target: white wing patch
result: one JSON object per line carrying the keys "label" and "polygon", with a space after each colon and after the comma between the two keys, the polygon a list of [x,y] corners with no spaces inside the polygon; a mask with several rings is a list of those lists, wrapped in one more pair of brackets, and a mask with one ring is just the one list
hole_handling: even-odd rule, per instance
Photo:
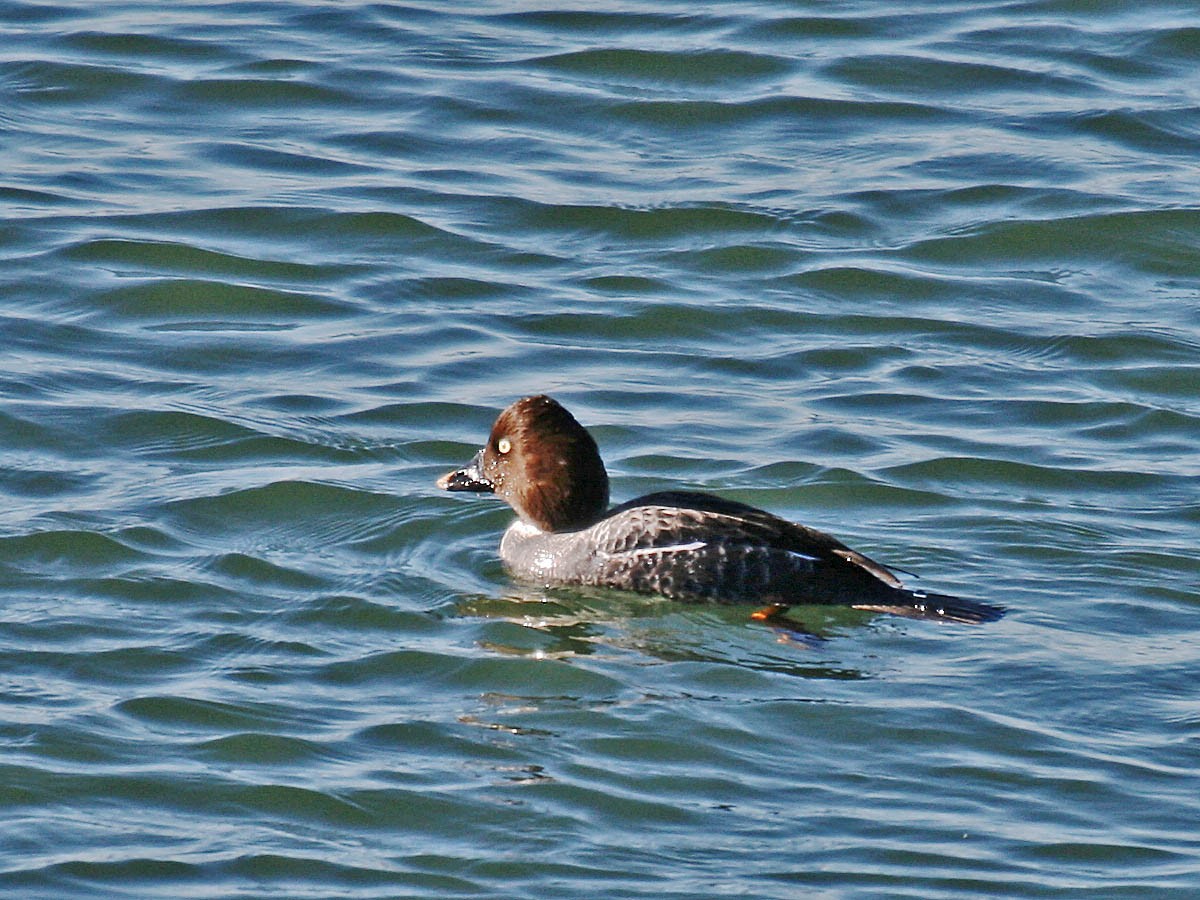
{"label": "white wing patch", "polygon": [[668,553],[683,552],[699,550],[707,546],[707,542],[701,541],[696,541],[691,543],[658,547],[641,548],[609,554],[613,556],[631,556],[635,557],[652,556]]}
{"label": "white wing patch", "polygon": [[[682,544],[650,547],[607,553],[608,557],[625,556],[638,558],[643,557],[654,557],[665,554],[696,551],[707,547],[709,542],[701,541],[695,541],[690,543]],[[784,551],[790,556],[808,563],[818,562],[820,558],[795,551]]]}
{"label": "white wing patch", "polygon": [[813,556],[795,551],[786,551],[788,555],[809,562],[815,562],[820,561],[818,557]]}

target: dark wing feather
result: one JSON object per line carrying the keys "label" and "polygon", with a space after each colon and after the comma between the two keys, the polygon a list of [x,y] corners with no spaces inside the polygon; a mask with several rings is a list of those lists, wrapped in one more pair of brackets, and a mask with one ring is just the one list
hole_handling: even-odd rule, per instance
{"label": "dark wing feather", "polygon": [[899,588],[902,583],[888,568],[863,554],[850,548],[828,533],[783,519],[761,509],[706,493],[678,491],[666,491],[646,495],[613,510],[612,514],[639,506],[675,507],[714,513],[740,524],[748,541],[790,552],[805,554],[835,565],[840,560],[864,571],[890,587]]}
{"label": "dark wing feather", "polygon": [[[612,510],[594,529],[611,561],[603,577],[643,578],[635,588],[678,597],[693,595],[703,598],[758,602],[801,603],[845,603],[880,599],[900,586],[900,582],[888,569],[823,532],[793,523],[756,508],[709,494],[670,491],[646,495]],[[636,555],[642,565],[625,564]]]}
{"label": "dark wing feather", "polygon": [[1006,613],[1003,607],[946,595],[906,589],[888,568],[852,549],[827,533],[788,521],[751,506],[707,494],[671,491],[646,495],[614,509],[593,528],[607,563],[596,570],[594,584],[619,584],[624,577],[631,589],[687,600],[770,603],[783,606],[810,603],[842,603],[862,609],[912,618],[977,624],[996,620]]}

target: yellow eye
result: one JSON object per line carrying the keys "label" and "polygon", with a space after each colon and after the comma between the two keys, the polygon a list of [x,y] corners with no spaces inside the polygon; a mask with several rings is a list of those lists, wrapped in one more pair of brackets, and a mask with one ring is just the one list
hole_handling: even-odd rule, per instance
{"label": "yellow eye", "polygon": [[501,438],[497,444],[497,449],[500,454],[507,454],[511,449],[511,442],[506,438]]}

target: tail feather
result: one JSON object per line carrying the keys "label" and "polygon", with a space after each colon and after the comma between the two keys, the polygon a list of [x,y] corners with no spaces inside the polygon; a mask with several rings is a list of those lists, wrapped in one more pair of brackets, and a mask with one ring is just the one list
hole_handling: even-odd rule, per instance
{"label": "tail feather", "polygon": [[885,601],[852,605],[857,609],[885,613],[915,619],[972,624],[982,624],[1000,619],[1007,612],[1004,607],[943,594],[905,589],[899,589]]}

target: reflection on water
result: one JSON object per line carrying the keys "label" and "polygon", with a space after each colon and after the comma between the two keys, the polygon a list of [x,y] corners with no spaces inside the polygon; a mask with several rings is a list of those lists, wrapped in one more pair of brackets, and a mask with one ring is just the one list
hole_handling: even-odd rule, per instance
{"label": "reflection on water", "polygon": [[[504,622],[507,628],[494,623],[479,644],[494,652],[538,659],[565,659],[577,655],[637,653],[661,662],[704,661],[768,666],[774,671],[789,671],[808,677],[858,677],[858,672],[800,665],[829,640],[870,622],[874,615],[842,606],[794,607],[786,617],[765,624],[750,619],[754,606],[686,605],[660,598],[592,588],[542,590],[520,587],[502,597],[470,597],[457,604],[456,614]],[[776,661],[749,662],[721,652],[723,647],[705,645],[711,637],[745,632],[747,643],[761,643],[760,631],[796,652],[792,661],[781,655]]]}

